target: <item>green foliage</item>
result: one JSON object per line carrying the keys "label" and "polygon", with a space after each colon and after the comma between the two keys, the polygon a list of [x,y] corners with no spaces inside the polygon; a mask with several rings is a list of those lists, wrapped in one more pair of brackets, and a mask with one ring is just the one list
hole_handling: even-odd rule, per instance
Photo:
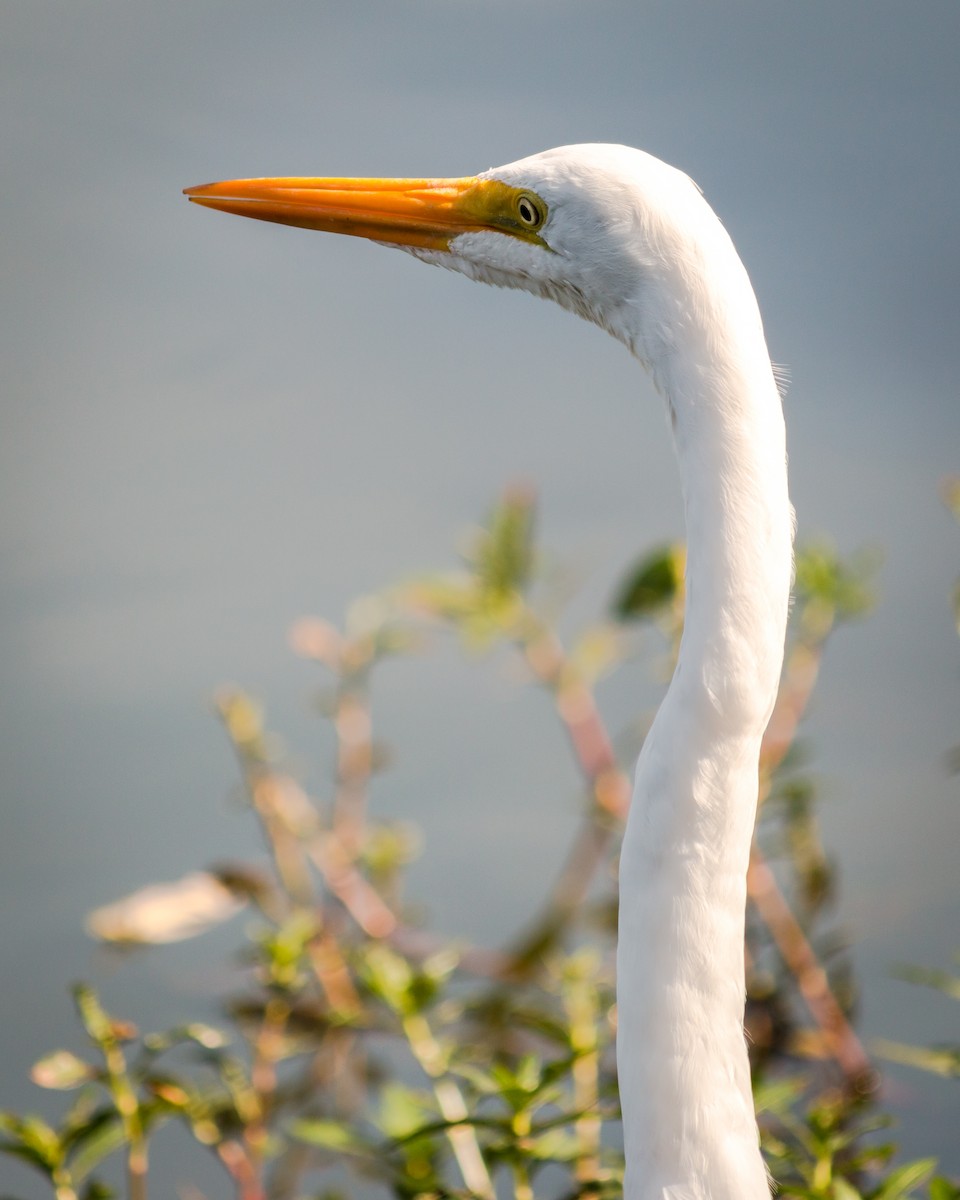
{"label": "green foliage", "polygon": [[877,568],[876,553],[863,552],[846,561],[840,559],[834,550],[824,543],[799,548],[796,557],[794,600],[800,614],[800,621],[805,630],[819,637],[825,636],[837,623],[862,617],[868,614],[873,604],[871,580]]}
{"label": "green foliage", "polygon": [[422,577],[395,595],[399,603],[447,622],[458,631],[466,644],[477,649],[487,649],[499,638],[513,636],[520,632],[520,625],[526,615],[523,593],[532,576],[534,557],[534,513],[532,495],[518,489],[508,493],[494,511],[488,524],[476,533],[465,555],[466,572]]}
{"label": "green foliage", "polygon": [[890,1125],[889,1120],[841,1094],[823,1094],[804,1110],[798,1111],[789,1085],[758,1096],[758,1112],[770,1114],[771,1120],[764,1123],[765,1134],[764,1147],[780,1187],[780,1195],[810,1200],[898,1200],[915,1195],[922,1185],[930,1183],[929,1195],[935,1195],[933,1187],[950,1186],[945,1179],[933,1180],[937,1160],[931,1158],[889,1167],[896,1148],[890,1141],[878,1141],[876,1137]]}
{"label": "green foliage", "polygon": [[[923,1047],[885,1040],[875,1042],[875,1049],[882,1057],[946,1077],[960,1078],[960,1043]],[[943,971],[904,966],[897,971],[898,976],[908,982],[932,988],[950,999],[960,1001],[960,975]]]}
{"label": "green foliage", "polygon": [[[0,1149],[43,1174],[57,1200],[102,1200],[111,1194],[97,1174],[107,1159],[123,1159],[129,1200],[145,1200],[150,1140],[165,1123],[177,1122],[217,1161],[238,1200],[335,1197],[346,1170],[359,1188],[376,1186],[398,1200],[543,1195],[602,1200],[623,1195],[614,1048],[613,942],[617,840],[631,790],[599,711],[592,688],[630,652],[630,622],[653,618],[675,650],[682,626],[683,547],[660,547],[630,571],[612,607],[618,623],[588,628],[567,649],[539,599],[532,496],[514,490],[472,540],[461,571],[428,576],[353,606],[342,631],[321,620],[300,623],[293,644],[325,674],[317,710],[332,728],[335,746],[326,794],[310,797],[291,774],[259,705],[237,689],[221,692],[216,704],[236,757],[249,810],[261,828],[270,868],[233,866],[190,879],[190,895],[228,893],[249,908],[244,985],[225,1001],[225,1030],[194,1022],[147,1036],[107,1013],[92,988],[78,987],[74,993],[89,1052],[55,1051],[35,1064],[33,1081],[73,1098],[59,1123],[0,1113]],[[379,662],[421,645],[423,629],[440,624],[473,650],[510,646],[549,699],[569,739],[582,783],[584,820],[563,870],[529,926],[504,951],[444,941],[414,924],[403,901],[403,871],[417,850],[410,829],[373,820],[367,810],[368,785],[387,757],[373,736],[371,686]],[[870,564],[817,548],[798,554],[796,607],[783,684],[783,712],[775,714],[762,762],[763,823],[755,870],[766,855],[778,860],[789,883],[789,900],[750,875],[748,1017],[764,1151],[785,1197],[892,1200],[925,1194],[932,1200],[959,1200],[957,1185],[935,1175],[933,1160],[893,1164],[893,1146],[877,1137],[885,1124],[859,1086],[863,1058],[847,1021],[843,956],[815,954],[834,881],[818,834],[814,792],[793,743],[827,637],[837,623],[868,611]],[[154,895],[142,942],[180,926],[186,886]],[[125,937],[135,933],[143,896],[123,900]],[[217,903],[207,923],[226,918],[236,905]]]}
{"label": "green foliage", "polygon": [[656,549],[642,558],[630,571],[622,583],[613,601],[613,612],[618,619],[629,620],[652,616],[666,609],[673,608],[682,597],[685,562],[684,548],[681,544],[673,543]]}

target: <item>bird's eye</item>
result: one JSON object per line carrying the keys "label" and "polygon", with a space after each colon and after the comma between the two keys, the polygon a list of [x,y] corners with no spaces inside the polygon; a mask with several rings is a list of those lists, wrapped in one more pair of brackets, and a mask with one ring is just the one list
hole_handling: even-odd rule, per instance
{"label": "bird's eye", "polygon": [[521,193],[516,199],[516,211],[520,222],[525,228],[533,230],[539,229],[544,223],[546,216],[545,207],[540,199],[529,193]]}

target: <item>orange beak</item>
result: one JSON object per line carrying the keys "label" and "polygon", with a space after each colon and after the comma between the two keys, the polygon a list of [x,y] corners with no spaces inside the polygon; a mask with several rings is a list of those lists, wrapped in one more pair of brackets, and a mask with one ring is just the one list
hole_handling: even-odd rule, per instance
{"label": "orange beak", "polygon": [[497,228],[494,192],[503,192],[503,184],[468,177],[454,179],[279,178],[247,179],[213,183],[185,189],[184,193],[194,203],[221,211],[304,228],[351,235],[406,246],[449,251],[451,240],[461,234]]}

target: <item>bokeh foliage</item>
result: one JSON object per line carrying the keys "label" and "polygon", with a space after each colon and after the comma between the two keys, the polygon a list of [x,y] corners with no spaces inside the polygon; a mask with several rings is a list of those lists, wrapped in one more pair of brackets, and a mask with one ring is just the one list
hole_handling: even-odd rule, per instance
{"label": "bokeh foliage", "polygon": [[[555,599],[541,580],[532,495],[518,488],[502,498],[455,571],[424,576],[354,605],[342,630],[318,619],[298,624],[292,642],[325,674],[320,711],[335,735],[326,795],[310,796],[286,763],[256,701],[236,689],[220,693],[216,706],[237,759],[247,804],[263,835],[265,862],[221,865],[162,890],[145,891],[101,912],[93,924],[101,937],[145,943],[184,937],[247,906],[250,917],[239,990],[225,999],[222,1029],[196,1022],[147,1036],[107,1012],[87,985],[73,993],[89,1047],[83,1055],[60,1049],[35,1064],[34,1082],[74,1097],[59,1123],[0,1113],[0,1150],[37,1168],[58,1200],[100,1200],[112,1195],[110,1165],[122,1162],[127,1197],[144,1200],[149,1188],[151,1138],[174,1121],[219,1162],[238,1200],[303,1200],[362,1194],[413,1197],[615,1197],[623,1192],[614,1051],[616,1020],[612,975],[618,838],[630,799],[629,774],[637,738],[610,736],[597,703],[597,684],[630,657],[673,658],[682,629],[684,548],[672,544],[649,552],[627,573],[606,616],[567,646],[558,632]],[[870,609],[873,562],[864,555],[847,562],[823,545],[802,549],[781,694],[764,746],[761,768],[761,815],[749,878],[747,1022],[764,1150],[783,1197],[957,1200],[960,1188],[937,1173],[933,1159],[897,1164],[875,1098],[876,1075],[851,1025],[856,990],[829,911],[837,882],[818,830],[815,795],[796,736],[829,638],[839,623],[861,617]],[[435,630],[452,630],[472,653],[507,646],[551,704],[567,736],[583,792],[581,827],[543,901],[506,946],[496,950],[441,939],[412,919],[402,884],[418,842],[410,827],[373,820],[367,804],[370,781],[388,759],[373,733],[372,692],[377,667],[387,658],[421,651]],[[957,1071],[956,1048],[927,1053],[920,1065]],[[956,979],[923,978],[955,993]]]}

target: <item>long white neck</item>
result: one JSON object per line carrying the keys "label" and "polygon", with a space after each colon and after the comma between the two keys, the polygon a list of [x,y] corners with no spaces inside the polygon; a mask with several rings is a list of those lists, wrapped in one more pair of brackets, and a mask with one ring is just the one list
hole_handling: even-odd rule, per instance
{"label": "long white neck", "polygon": [[767,1200],[770,1191],[759,1151],[743,1028],[746,873],[757,804],[759,748],[775,700],[782,660],[792,566],[792,511],[788,500],[783,417],[752,289],[729,240],[717,223],[684,261],[664,268],[651,300],[664,315],[651,340],[634,339],[633,350],[649,365],[670,409],[682,480],[687,532],[686,614],[677,670],[642,751],[621,857],[618,965],[618,1061],[627,1166],[624,1200]]}

